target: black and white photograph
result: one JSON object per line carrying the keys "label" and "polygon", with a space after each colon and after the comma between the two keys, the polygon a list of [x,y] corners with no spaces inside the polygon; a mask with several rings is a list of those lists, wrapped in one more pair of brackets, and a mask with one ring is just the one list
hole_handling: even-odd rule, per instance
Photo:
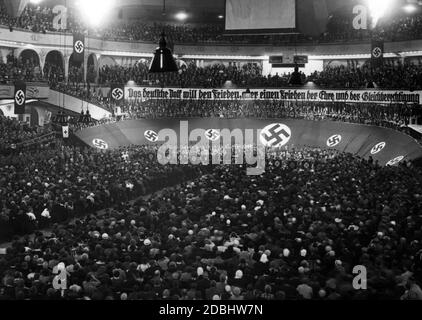
{"label": "black and white photograph", "polygon": [[102,301],[102,305],[131,303],[145,319],[203,319],[223,316],[241,319],[270,319],[270,308],[277,312],[292,303],[299,309],[318,304],[352,303],[422,300],[422,0],[0,0],[0,303],[16,301],[55,301],[65,308],[78,301]]}

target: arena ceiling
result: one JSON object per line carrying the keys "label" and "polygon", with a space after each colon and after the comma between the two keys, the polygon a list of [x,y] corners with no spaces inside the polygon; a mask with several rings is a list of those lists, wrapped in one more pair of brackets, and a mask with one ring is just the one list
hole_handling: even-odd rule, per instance
{"label": "arena ceiling", "polygon": [[[142,19],[155,20],[159,21],[166,20],[168,21],[174,19],[175,14],[181,11],[186,12],[189,16],[188,22],[223,22],[222,16],[224,16],[225,10],[225,0],[165,0],[166,16],[162,16],[163,8],[163,0],[116,0],[114,2],[115,10],[122,11],[122,16],[126,19]],[[315,6],[319,6],[316,13],[324,15],[324,11],[331,12],[351,2],[350,0],[297,0],[297,6],[300,11],[308,11],[312,16],[315,12]],[[7,6],[13,10],[17,15],[31,0],[4,0]],[[53,6],[57,4],[61,4],[70,7],[74,7],[77,1],[75,0],[37,0],[41,3],[48,6]],[[352,0],[356,2],[361,0]]]}
{"label": "arena ceiling", "polygon": [[[199,23],[215,23],[224,24],[225,0],[133,0],[111,0],[116,19],[127,21],[137,19],[149,21],[165,22],[170,23],[176,22]],[[312,35],[315,34],[321,34],[324,30],[331,15],[340,11],[347,12],[351,12],[354,5],[367,0],[297,0],[297,30],[301,33]],[[18,15],[31,0],[4,0],[9,11]],[[61,4],[71,8],[76,6],[77,0],[36,0],[43,4],[51,7],[57,4]],[[176,14],[181,12],[186,13],[188,18],[183,21],[177,21]],[[395,0],[399,3],[416,0]],[[163,15],[163,4],[165,1],[165,15]]]}
{"label": "arena ceiling", "polygon": [[220,15],[224,15],[225,9],[225,0],[165,0],[166,15],[165,18],[162,14],[163,10],[163,1],[159,0],[126,0],[118,2],[123,10],[123,15],[129,19],[140,18],[144,17],[156,20],[162,20],[164,17],[165,20],[174,19],[175,14],[181,11],[186,12],[189,16],[189,20],[194,22],[198,21],[202,22],[207,21],[218,21]]}
{"label": "arena ceiling", "polygon": [[[145,18],[151,20],[169,20],[173,19],[175,14],[181,11],[185,11],[189,16],[189,21],[193,22],[198,21],[202,22],[207,21],[221,21],[220,15],[224,15],[225,7],[225,0],[165,0],[166,16],[162,16],[163,8],[163,0],[117,0],[113,2],[117,10],[122,10],[123,17],[129,19],[140,19]],[[6,5],[13,8],[13,10],[16,14],[20,8],[20,12],[31,0],[5,0]],[[38,0],[45,5],[52,6],[60,4],[70,7],[74,7],[76,2],[75,0]]]}

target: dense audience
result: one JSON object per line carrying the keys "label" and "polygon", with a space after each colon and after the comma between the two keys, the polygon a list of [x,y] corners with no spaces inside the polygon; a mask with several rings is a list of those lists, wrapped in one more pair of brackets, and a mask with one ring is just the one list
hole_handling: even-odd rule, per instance
{"label": "dense audience", "polygon": [[[126,201],[130,196],[129,187],[146,174],[141,168],[155,168],[145,148],[128,148],[129,156],[124,160],[120,150],[103,153],[83,152],[67,149],[46,156],[50,160],[39,162],[43,156],[35,155],[30,159],[31,167],[23,170],[22,180],[13,180],[3,184],[2,191],[10,197],[3,198],[3,215],[19,217],[19,226],[48,223],[52,219],[51,212],[76,218],[65,225],[55,224],[49,233],[37,232],[34,238],[15,239],[5,255],[0,258],[1,299],[137,300],[141,299],[212,300],[283,299],[318,300],[361,299],[389,299],[422,300],[420,281],[422,273],[421,221],[422,171],[411,166],[381,167],[372,161],[355,158],[350,155],[310,148],[284,149],[269,157],[265,174],[256,177],[246,176],[244,166],[200,166],[202,173],[197,178],[139,200],[132,204]],[[352,268],[357,265],[366,266],[368,275],[367,290],[354,290]],[[52,269],[58,265],[66,271],[68,289],[62,294],[51,285],[54,277]],[[19,159],[3,170],[7,170],[6,180],[15,177],[20,170]],[[91,209],[109,205],[114,201],[118,203],[101,214],[83,215]],[[145,188],[154,182],[155,178],[141,183]],[[159,170],[173,170],[162,165]]]}
{"label": "dense audience", "polygon": [[[194,62],[181,66],[179,73],[174,73],[162,76],[148,74],[149,62],[137,62],[134,66],[103,66],[99,71],[99,83],[107,85],[114,83],[126,84],[130,80],[140,85],[147,85],[185,87],[193,87],[216,88],[227,87],[257,88],[288,87],[291,73],[286,73],[282,75],[262,76],[262,67],[257,63],[246,63],[242,65],[234,63],[228,65],[220,64],[214,64],[200,68],[196,66]],[[302,74],[303,84],[311,80],[318,86],[324,88],[352,88],[356,89],[369,87],[373,88],[417,90],[422,89],[422,78],[421,65],[410,63],[403,64],[399,62],[386,64],[382,68],[372,69],[368,63],[361,66],[348,65],[327,67],[321,72],[315,72],[308,77]]]}
{"label": "dense audience", "polygon": [[[387,299],[422,300],[422,170],[411,163],[382,167],[371,158],[366,160],[332,150],[293,146],[266,150],[266,172],[259,176],[248,176],[244,165],[161,165],[157,160],[157,146],[132,146],[106,150],[78,147],[71,141],[56,140],[26,149],[19,148],[20,144],[50,132],[52,128],[32,128],[15,120],[0,117],[0,241],[12,240],[6,251],[0,253],[0,300],[44,299],[87,300],[252,300],[328,300]],[[84,70],[80,65],[70,64],[67,84],[61,63],[47,61],[42,72],[38,62],[31,59],[17,59],[11,55],[0,65],[0,81],[6,83],[16,80],[34,81],[45,80],[54,89],[91,102],[113,112],[113,118],[81,124],[76,117],[70,120],[71,130],[127,119],[143,119],[209,117],[234,118],[293,118],[313,120],[331,120],[383,126],[405,131],[411,117],[421,117],[420,107],[415,105],[394,105],[235,100],[231,101],[148,100],[122,102],[118,116],[116,107],[97,85],[91,87],[97,76],[91,65],[87,70],[88,82],[83,81]],[[104,66],[99,70],[98,81],[100,86],[133,81],[140,85],[217,88],[226,87],[285,87],[289,85],[290,74],[263,77],[261,65],[253,63],[205,66],[201,68],[191,62],[180,66],[180,72],[165,77],[148,75],[148,60],[129,67]],[[306,79],[324,88],[364,88],[368,87],[422,89],[420,66],[409,64],[387,64],[377,71],[366,66],[330,67]],[[285,41],[284,36],[246,37],[223,37],[221,27],[209,25],[197,26],[165,26],[170,42],[250,41],[275,43]],[[40,32],[53,32],[51,9],[28,5],[20,18],[9,18],[0,2],[0,24]],[[163,25],[134,22],[101,30],[89,30],[90,34],[109,39],[156,41]],[[421,17],[398,18],[389,28],[381,21],[375,33],[394,40],[421,37]],[[368,39],[367,32],[351,33],[346,18],[334,16],[320,41]],[[352,268],[357,265],[366,266],[368,290],[354,290]],[[66,271],[68,289],[62,292],[53,287],[55,266]],[[86,31],[85,25],[70,15],[68,31]],[[232,146],[219,152],[255,150],[254,146]],[[178,149],[178,157],[190,150]]]}
{"label": "dense audience", "polygon": [[[74,212],[82,214],[86,211],[91,212],[97,209],[106,208],[112,205],[155,190],[167,181],[178,181],[185,176],[189,176],[190,171],[180,167],[168,167],[159,165],[153,155],[154,150],[146,147],[133,147],[127,150],[131,161],[127,161],[122,155],[123,149],[100,154],[93,149],[84,149],[59,144],[52,146],[40,147],[42,150],[27,152],[23,151],[0,157],[0,169],[1,175],[0,192],[2,205],[1,210],[1,238],[15,234],[28,234],[38,226],[31,223],[33,215],[39,222],[45,209],[49,210],[52,221],[64,221],[67,216],[72,216]],[[47,226],[41,222],[41,227]],[[67,212],[70,207],[71,211]]]}
{"label": "dense audience", "polygon": [[[77,87],[84,83],[97,83],[104,86],[109,86],[114,83],[126,85],[130,81],[142,86],[160,86],[216,88],[226,87],[257,88],[278,88],[290,86],[291,73],[279,74],[264,76],[260,63],[247,63],[231,62],[226,65],[221,63],[209,65],[204,67],[199,67],[192,61],[181,64],[179,72],[160,75],[149,73],[149,60],[140,61],[132,66],[111,65],[103,65],[98,72],[98,82],[95,70],[91,65],[87,71],[87,81],[84,81],[84,70],[82,66],[71,63],[69,67],[67,84],[65,81],[64,71],[61,63],[46,61],[42,74],[39,64],[32,59],[16,58],[10,53],[7,57],[7,63],[0,63],[0,82],[5,83],[17,80],[24,80],[28,82],[37,81],[47,81],[52,88],[60,87],[65,88]],[[313,82],[317,87],[326,88],[351,88],[356,89],[369,88],[417,90],[422,89],[422,78],[421,65],[410,62],[403,63],[397,61],[386,63],[382,68],[372,69],[369,62],[359,66],[355,65],[327,66],[320,72],[315,72],[307,77],[301,72],[302,83]]]}
{"label": "dense audience", "polygon": [[236,62],[230,63],[227,66],[223,64],[215,64],[203,67],[197,67],[193,61],[181,66],[178,73],[173,73],[163,76],[148,73],[149,67],[149,61],[139,62],[132,66],[125,67],[117,65],[113,66],[103,66],[99,71],[99,84],[121,83],[125,84],[130,80],[140,85],[145,84],[149,85],[187,87],[219,88],[227,85],[231,86],[250,87],[277,87],[288,86],[288,82],[290,78],[290,74],[270,76],[267,77],[262,75],[262,67],[257,63],[246,63],[242,65]]}
{"label": "dense audience", "polygon": [[[122,115],[121,119],[147,119],[170,118],[210,117],[233,118],[291,118],[312,120],[316,121],[323,120],[330,120],[374,125],[388,127],[403,131],[410,122],[410,117],[422,117],[419,106],[411,104],[407,105],[399,104],[386,105],[372,104],[323,103],[294,102],[278,101],[248,101],[236,100],[230,101],[196,100],[151,100],[143,102],[132,101],[120,106]],[[111,121],[116,121],[114,116]],[[113,112],[114,108],[108,108]]]}
{"label": "dense audience", "polygon": [[43,78],[39,62],[34,61],[34,59],[26,59],[21,56],[19,59],[15,57],[11,54],[8,54],[6,58],[6,62],[0,61],[0,83],[6,83],[18,80],[33,81],[42,81]]}
{"label": "dense audience", "polygon": [[[182,24],[178,25],[157,23],[141,21],[125,22],[117,22],[105,28],[88,28],[77,16],[73,11],[69,10],[66,32],[84,32],[97,37],[112,40],[139,41],[157,41],[164,28],[170,42],[177,43],[217,42],[224,43],[256,43],[263,44],[267,43],[278,44],[297,42],[313,42],[369,40],[374,36],[381,36],[388,40],[395,41],[417,39],[422,36],[422,18],[421,14],[409,15],[403,15],[399,13],[394,19],[389,18],[381,19],[372,33],[368,30],[355,30],[352,25],[353,17],[349,12],[335,12],[329,18],[325,32],[319,37],[304,35],[262,35],[252,36],[234,35],[228,36],[224,35],[224,27],[223,23],[215,24]],[[25,8],[20,17],[14,18],[8,15],[4,6],[0,5],[0,24],[15,28],[24,29],[35,32],[57,32],[53,25],[53,17],[52,8],[32,4],[28,4]]]}
{"label": "dense audience", "polygon": [[74,85],[67,83],[61,82],[63,83],[58,83],[50,87],[55,90],[78,98],[96,105],[101,107],[109,111],[112,111],[112,104],[109,97],[103,95],[98,87],[91,87],[89,83],[79,83]]}
{"label": "dense audience", "polygon": [[354,30],[352,23],[354,17],[350,13],[351,11],[341,13],[338,12],[330,16],[330,18],[327,24],[327,31],[318,39],[322,42],[342,41],[365,40],[369,40],[373,38],[383,38],[388,41],[395,41],[412,40],[420,38],[422,34],[422,17],[420,14],[408,15],[397,12],[397,16],[393,18],[388,16],[379,20],[374,30],[371,30],[371,20],[368,24],[368,29],[364,30]]}
{"label": "dense audience", "polygon": [[422,86],[421,66],[410,63],[408,64],[399,64],[386,64],[381,68],[373,69],[368,65],[363,65],[362,67],[348,66],[327,67],[321,72],[316,72],[308,77],[308,81],[313,81],[317,85],[326,88],[359,88],[374,87],[390,89],[420,90]]}
{"label": "dense audience", "polygon": [[13,149],[19,149],[20,144],[25,141],[29,141],[33,139],[43,135],[49,132],[48,126],[44,127],[32,127],[27,123],[23,123],[16,120],[0,116],[0,154],[8,153]]}

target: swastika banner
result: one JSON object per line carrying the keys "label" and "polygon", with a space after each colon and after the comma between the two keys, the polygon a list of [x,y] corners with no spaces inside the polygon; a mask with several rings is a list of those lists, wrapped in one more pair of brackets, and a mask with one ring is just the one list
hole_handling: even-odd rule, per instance
{"label": "swastika banner", "polygon": [[26,98],[26,83],[25,83],[21,81],[17,81],[15,84],[14,99],[14,113],[17,114],[25,114]]}
{"label": "swastika banner", "polygon": [[112,84],[111,87],[110,93],[110,97],[111,101],[118,105],[120,105],[120,103],[124,101],[124,86],[116,84]]}
{"label": "swastika banner", "polygon": [[79,34],[73,34],[73,55],[74,61],[79,62],[84,62],[85,48],[85,36],[82,34],[77,33]]}
{"label": "swastika banner", "polygon": [[384,41],[374,40],[372,41],[371,50],[371,64],[372,68],[377,68],[382,67],[383,63],[384,47]]}

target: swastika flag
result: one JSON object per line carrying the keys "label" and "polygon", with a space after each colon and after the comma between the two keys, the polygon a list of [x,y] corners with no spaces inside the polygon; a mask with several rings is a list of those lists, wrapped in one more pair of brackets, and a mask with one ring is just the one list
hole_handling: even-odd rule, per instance
{"label": "swastika flag", "polygon": [[85,48],[85,36],[82,34],[81,34],[78,33],[73,35],[73,57],[74,61],[79,62],[84,62]]}
{"label": "swastika flag", "polygon": [[25,83],[21,81],[17,81],[16,83],[15,81],[14,101],[14,113],[17,114],[25,114],[26,98],[26,83]]}
{"label": "swastika flag", "polygon": [[383,63],[384,49],[384,42],[379,40],[374,40],[372,41],[371,50],[371,64],[372,68],[377,68],[382,67]]}
{"label": "swastika flag", "polygon": [[110,95],[111,101],[118,105],[124,100],[124,87],[121,85],[116,84],[112,84],[111,86]]}

